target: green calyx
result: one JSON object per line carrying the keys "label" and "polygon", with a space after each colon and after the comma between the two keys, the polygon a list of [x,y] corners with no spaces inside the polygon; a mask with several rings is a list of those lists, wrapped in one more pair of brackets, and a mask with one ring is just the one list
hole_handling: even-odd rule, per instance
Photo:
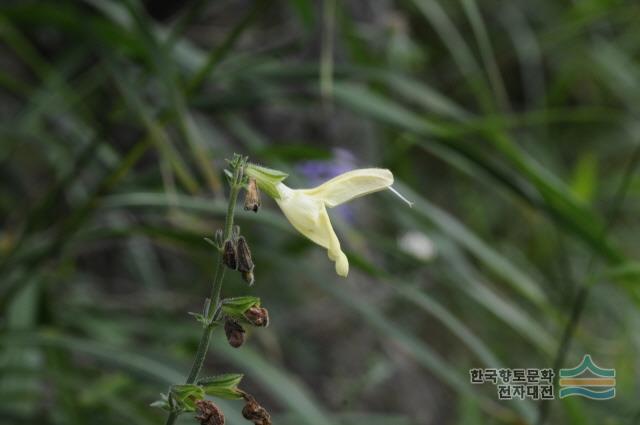
{"label": "green calyx", "polygon": [[242,398],[242,391],[237,388],[244,375],[238,374],[231,373],[229,374],[225,374],[204,378],[198,380],[198,385],[201,386],[205,394],[216,397],[233,400]]}
{"label": "green calyx", "polygon": [[244,171],[245,175],[256,180],[258,187],[274,199],[279,199],[280,195],[276,186],[283,181],[289,174],[276,170],[260,166],[255,164],[247,163]]}
{"label": "green calyx", "polygon": [[192,412],[197,410],[197,402],[204,399],[206,395],[232,400],[241,399],[243,393],[238,387],[243,377],[242,374],[229,373],[200,379],[194,384],[187,384],[173,385],[168,394],[161,394],[161,399],[151,403],[151,407],[158,407],[171,412]]}
{"label": "green calyx", "polygon": [[260,298],[251,296],[239,296],[241,297],[228,298],[223,300],[221,304],[221,308],[223,312],[227,315],[235,318],[239,318],[243,317],[247,310],[253,307],[260,307]]}

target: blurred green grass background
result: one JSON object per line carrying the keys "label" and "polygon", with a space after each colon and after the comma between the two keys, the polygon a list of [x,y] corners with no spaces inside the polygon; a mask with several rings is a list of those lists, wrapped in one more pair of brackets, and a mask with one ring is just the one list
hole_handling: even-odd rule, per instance
{"label": "blurred green grass background", "polygon": [[[224,159],[237,152],[267,166],[290,172],[289,184],[303,188],[339,170],[376,165],[393,170],[398,190],[416,203],[411,210],[388,192],[357,200],[331,217],[353,267],[347,281],[336,276],[324,251],[295,234],[272,201],[265,199],[260,214],[238,212],[237,220],[251,244],[256,264],[256,285],[249,290],[237,275],[226,278],[224,294],[257,294],[271,313],[272,326],[252,333],[246,346],[233,351],[218,334],[204,368],[207,373],[245,372],[244,384],[273,414],[276,424],[631,424],[640,422],[638,406],[640,323],[637,252],[640,181],[634,172],[639,158],[640,3],[620,0],[525,0],[271,1],[3,0],[0,7],[0,424],[162,424],[165,413],[147,406],[173,383],[183,382],[198,341],[199,326],[186,312],[200,310],[214,272],[214,254],[203,238],[222,226],[225,210]],[[617,373],[617,396],[614,400],[497,401],[495,386],[469,384],[469,368],[574,367],[585,353]],[[230,425],[245,423],[237,402],[221,402]],[[188,414],[179,423],[196,423]]]}

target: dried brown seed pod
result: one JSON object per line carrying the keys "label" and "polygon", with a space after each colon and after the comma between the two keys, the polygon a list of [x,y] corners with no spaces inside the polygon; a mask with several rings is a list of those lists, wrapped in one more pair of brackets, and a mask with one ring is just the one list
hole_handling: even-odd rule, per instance
{"label": "dried brown seed pod", "polygon": [[198,415],[194,418],[199,421],[201,425],[225,425],[225,419],[223,414],[220,408],[212,402],[208,400],[197,400],[196,404]]}
{"label": "dried brown seed pod", "polygon": [[261,204],[260,194],[255,178],[249,178],[248,185],[245,195],[244,205],[244,209],[248,211],[251,210],[257,213]]}
{"label": "dried brown seed pod", "polygon": [[241,346],[244,342],[245,336],[244,337],[245,331],[239,323],[232,319],[227,318],[225,322],[224,328],[227,339],[229,343],[232,347],[237,348]]}
{"label": "dried brown seed pod", "polygon": [[248,272],[252,272],[254,268],[254,264],[252,258],[251,252],[246,240],[243,236],[240,236],[237,241],[237,260],[238,270],[244,273]]}
{"label": "dried brown seed pod", "polygon": [[224,242],[223,251],[223,263],[228,267],[233,270],[237,270],[238,266],[237,255],[237,249],[236,244],[231,240],[229,239]]}
{"label": "dried brown seed pod", "polygon": [[254,285],[255,279],[254,275],[252,271],[247,271],[249,272],[241,272],[243,280],[250,286]]}
{"label": "dried brown seed pod", "polygon": [[251,421],[256,425],[272,425],[270,415],[265,408],[258,404],[254,398],[250,395],[244,392],[243,396],[246,402],[242,412],[244,418]]}
{"label": "dried brown seed pod", "polygon": [[245,317],[252,325],[260,327],[264,327],[268,326],[269,322],[269,318],[268,309],[261,307],[250,307],[245,313]]}

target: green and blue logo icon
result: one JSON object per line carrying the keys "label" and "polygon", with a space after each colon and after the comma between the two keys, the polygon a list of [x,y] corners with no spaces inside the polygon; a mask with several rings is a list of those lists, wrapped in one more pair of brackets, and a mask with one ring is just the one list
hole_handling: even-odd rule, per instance
{"label": "green and blue logo icon", "polygon": [[559,374],[559,382],[560,388],[559,395],[560,399],[571,396],[580,396],[596,400],[607,400],[615,397],[616,374],[614,369],[604,369],[596,365],[589,354],[586,354],[579,365],[570,369],[560,369]]}

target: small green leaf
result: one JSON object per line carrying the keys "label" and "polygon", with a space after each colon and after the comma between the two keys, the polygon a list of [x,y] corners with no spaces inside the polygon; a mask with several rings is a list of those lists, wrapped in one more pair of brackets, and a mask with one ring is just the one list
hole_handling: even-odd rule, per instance
{"label": "small green leaf", "polygon": [[151,407],[156,407],[161,408],[164,410],[171,411],[172,409],[171,405],[169,402],[169,397],[167,394],[161,393],[161,399],[155,401],[150,404]]}
{"label": "small green leaf", "polygon": [[207,237],[204,237],[204,240],[209,244],[219,250],[220,249],[221,249],[214,241]]}
{"label": "small green leaf", "polygon": [[204,315],[200,313],[190,312],[187,313],[197,319],[195,320],[202,324],[203,327],[208,327],[211,323],[208,318]]}
{"label": "small green leaf", "polygon": [[244,375],[240,374],[223,374],[198,380],[198,384],[201,385],[205,393],[212,396],[228,399],[239,399],[243,396],[237,388]]}
{"label": "small green leaf", "polygon": [[150,404],[150,407],[156,407],[161,408],[164,410],[165,410],[169,411],[170,409],[168,402],[163,400],[156,400]]}
{"label": "small green leaf", "polygon": [[222,300],[222,310],[226,315],[234,317],[243,317],[245,312],[250,308],[256,306],[260,306],[260,298],[251,296],[240,296],[242,297],[229,298]]}

